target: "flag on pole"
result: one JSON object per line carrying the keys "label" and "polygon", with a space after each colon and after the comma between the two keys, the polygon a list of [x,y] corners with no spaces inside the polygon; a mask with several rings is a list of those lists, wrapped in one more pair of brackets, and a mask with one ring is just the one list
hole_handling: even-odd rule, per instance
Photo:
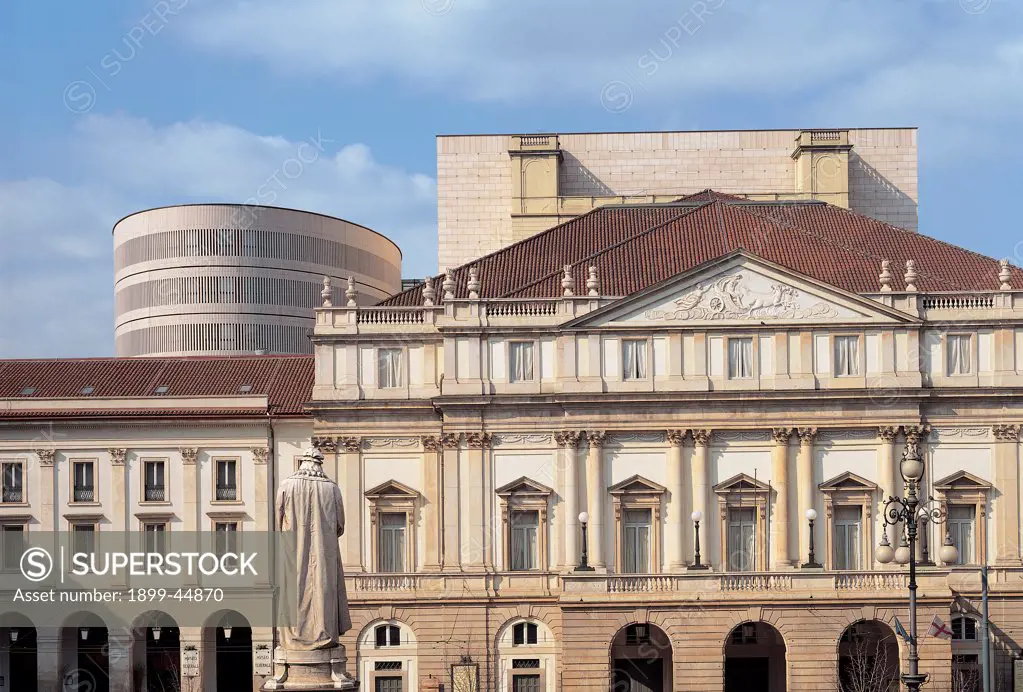
{"label": "flag on pole", "polygon": [[952,639],[953,633],[937,615],[935,615],[928,630],[928,636],[944,639]]}
{"label": "flag on pole", "polygon": [[901,623],[898,618],[895,618],[895,626],[896,634],[900,637],[904,639],[907,643],[912,643],[912,639]]}

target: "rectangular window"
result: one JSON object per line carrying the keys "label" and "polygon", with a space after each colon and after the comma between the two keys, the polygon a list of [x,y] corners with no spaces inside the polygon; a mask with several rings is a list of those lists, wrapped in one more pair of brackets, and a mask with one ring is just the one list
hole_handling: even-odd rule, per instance
{"label": "rectangular window", "polygon": [[167,500],[165,482],[165,462],[161,461],[144,461],[144,501],[149,502],[163,502]]}
{"label": "rectangular window", "polygon": [[976,509],[974,505],[954,505],[948,507],[947,526],[953,544],[958,550],[958,564],[975,564],[976,560],[975,553],[975,523]]}
{"label": "rectangular window", "polygon": [[513,511],[509,513],[510,553],[511,562],[510,569],[514,571],[520,571],[537,569],[538,535],[539,516],[537,511]]}
{"label": "rectangular window", "polygon": [[76,523],[72,525],[72,533],[71,540],[73,553],[77,553],[92,554],[95,550],[95,524],[89,523]]}
{"label": "rectangular window", "polygon": [[753,377],[753,343],[752,338],[729,338],[728,343],[728,375],[730,379],[749,379]]}
{"label": "rectangular window", "polygon": [[15,570],[20,568],[20,561],[25,549],[25,526],[18,524],[3,524],[0,533],[0,540],[2,540],[2,557],[4,570]]}
{"label": "rectangular window", "polygon": [[636,339],[624,339],[622,345],[623,380],[641,380],[647,378],[647,344],[646,340]]}
{"label": "rectangular window", "polygon": [[23,474],[23,464],[20,462],[4,462],[2,465],[2,503],[20,503],[24,502]]}
{"label": "rectangular window", "polygon": [[375,679],[375,692],[402,692],[402,678],[399,676],[377,676]]}
{"label": "rectangular window", "polygon": [[403,386],[401,349],[387,348],[382,348],[377,350],[377,361],[378,387],[383,388],[398,388]]}
{"label": "rectangular window", "polygon": [[967,334],[949,334],[947,337],[947,353],[948,375],[966,375],[972,373],[971,342],[971,335]]}
{"label": "rectangular window", "polygon": [[732,571],[753,571],[755,567],[754,553],[755,545],[755,508],[733,508],[728,511],[727,542],[728,555],[727,559],[728,569]]}
{"label": "rectangular window", "polygon": [[854,570],[861,569],[862,508],[857,506],[840,506],[834,508],[833,533],[833,550],[834,568],[838,570]]}
{"label": "rectangular window", "polygon": [[623,513],[622,536],[623,555],[622,560],[622,568],[624,573],[642,574],[650,572],[650,553],[651,511],[647,509],[641,510],[627,510]]}
{"label": "rectangular window", "polygon": [[522,675],[513,675],[513,682],[512,686],[513,692],[540,692],[540,676],[536,674]]}
{"label": "rectangular window", "polygon": [[72,502],[96,502],[94,479],[94,463],[91,461],[77,461],[73,463],[73,491]]}
{"label": "rectangular window", "polygon": [[834,340],[835,356],[835,370],[836,376],[857,376],[860,374],[859,365],[859,336],[836,336]]}
{"label": "rectangular window", "polygon": [[237,464],[236,460],[228,460],[222,459],[216,461],[216,478],[215,499],[219,501],[234,501],[238,499],[237,484]]}
{"label": "rectangular window", "polygon": [[237,540],[238,522],[215,522],[215,552],[219,555],[224,555],[228,553],[237,553]]}
{"label": "rectangular window", "polygon": [[165,553],[166,545],[166,523],[146,523],[144,526],[144,551],[147,553],[156,553],[161,554]]}
{"label": "rectangular window", "polygon": [[406,536],[407,517],[405,513],[381,513],[380,517],[379,534],[379,571],[393,573],[405,572]]}
{"label": "rectangular window", "polygon": [[526,382],[534,380],[533,356],[533,342],[509,342],[509,382]]}

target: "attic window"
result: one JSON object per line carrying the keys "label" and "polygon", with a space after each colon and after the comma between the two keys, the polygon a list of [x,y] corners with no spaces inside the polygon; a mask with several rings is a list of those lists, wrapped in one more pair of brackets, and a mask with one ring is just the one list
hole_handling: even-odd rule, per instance
{"label": "attic window", "polygon": [[252,391],[253,387],[251,384],[240,384],[237,390],[241,393],[249,393]]}
{"label": "attic window", "polygon": [[34,395],[36,391],[36,387],[26,387],[21,390],[20,395],[23,396],[30,396]]}
{"label": "attic window", "polygon": [[94,387],[90,385],[83,387],[80,392],[81,395],[89,395],[93,394],[94,390]]}
{"label": "attic window", "polygon": [[155,388],[154,393],[157,394],[166,394],[169,390],[169,386],[164,385],[160,385]]}

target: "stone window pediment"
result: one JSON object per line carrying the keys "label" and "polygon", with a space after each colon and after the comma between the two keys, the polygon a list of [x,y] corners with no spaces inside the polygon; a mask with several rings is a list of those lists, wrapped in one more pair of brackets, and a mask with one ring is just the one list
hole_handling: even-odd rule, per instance
{"label": "stone window pediment", "polygon": [[[417,539],[416,534],[416,510],[420,496],[419,492],[393,479],[385,482],[365,492],[365,496],[369,504],[372,558],[377,570],[391,572],[415,572]],[[393,518],[385,515],[405,515],[403,534],[394,534],[394,527],[383,520]],[[384,556],[385,548],[388,552],[397,550],[398,555]],[[398,530],[403,531],[399,523]]]}
{"label": "stone window pediment", "polygon": [[528,477],[522,476],[496,489],[501,505],[501,519],[503,527],[503,569],[518,571],[547,571],[549,567],[548,555],[549,503],[554,490]]}
{"label": "stone window pediment", "polygon": [[553,493],[552,489],[527,477],[523,476],[496,489],[496,494],[507,501],[515,503],[528,502],[541,502],[545,504]]}
{"label": "stone window pediment", "polygon": [[875,483],[850,471],[846,471],[818,486],[824,495],[826,518],[824,529],[826,534],[825,564],[828,569],[867,569],[870,565],[874,542],[874,523],[871,519],[879,486]]}
{"label": "stone window pediment", "polygon": [[828,481],[823,482],[818,486],[821,491],[825,493],[853,492],[864,493],[875,493],[878,489],[878,485],[850,471],[846,471]]}
{"label": "stone window pediment", "polygon": [[[608,490],[612,498],[614,511],[615,533],[615,565],[617,573],[659,573],[661,560],[661,532],[662,500],[667,488],[637,474],[612,485]],[[641,533],[634,535],[637,527],[629,523],[629,516],[641,518]],[[626,552],[638,554],[630,560],[635,564],[627,564]]]}
{"label": "stone window pediment", "polygon": [[986,493],[993,487],[992,484],[964,470],[960,470],[934,483],[934,490],[944,492],[981,492]]}
{"label": "stone window pediment", "polygon": [[666,488],[637,474],[618,483],[610,487],[609,491],[613,497],[617,497],[660,496],[666,492]]}
{"label": "stone window pediment", "polygon": [[[746,571],[764,571],[767,567],[767,514],[771,491],[771,487],[762,481],[744,473],[741,473],[713,486],[713,490],[718,497],[719,519],[720,554],[727,569],[739,569],[733,566],[741,563]],[[729,548],[729,533],[734,533],[736,520],[746,521],[739,516],[752,512],[753,535],[751,540],[741,543],[750,549],[743,548],[741,558],[736,554],[736,550]]]}
{"label": "stone window pediment", "polygon": [[[960,550],[962,564],[985,564],[987,559],[987,550],[986,521],[992,484],[964,470],[960,470],[935,482],[934,489],[946,518],[945,529]],[[954,508],[972,508],[967,523],[973,526],[957,527],[953,525],[963,521],[963,517],[950,516]],[[968,539],[953,533],[962,531],[965,527],[971,535]]]}

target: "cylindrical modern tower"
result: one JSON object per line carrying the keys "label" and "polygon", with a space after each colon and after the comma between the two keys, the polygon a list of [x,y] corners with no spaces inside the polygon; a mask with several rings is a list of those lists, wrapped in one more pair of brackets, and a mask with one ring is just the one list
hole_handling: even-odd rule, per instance
{"label": "cylindrical modern tower", "polygon": [[271,207],[225,204],[197,204],[156,208],[132,214],[115,223],[113,230],[115,274],[115,349],[117,356],[279,353],[312,353],[308,336],[314,326],[313,307],[322,304],[323,276],[332,277],[334,305],[343,305],[348,276],[354,276],[359,304],[373,304],[401,289],[401,253],[397,245],[379,233],[345,220],[314,213]]}

